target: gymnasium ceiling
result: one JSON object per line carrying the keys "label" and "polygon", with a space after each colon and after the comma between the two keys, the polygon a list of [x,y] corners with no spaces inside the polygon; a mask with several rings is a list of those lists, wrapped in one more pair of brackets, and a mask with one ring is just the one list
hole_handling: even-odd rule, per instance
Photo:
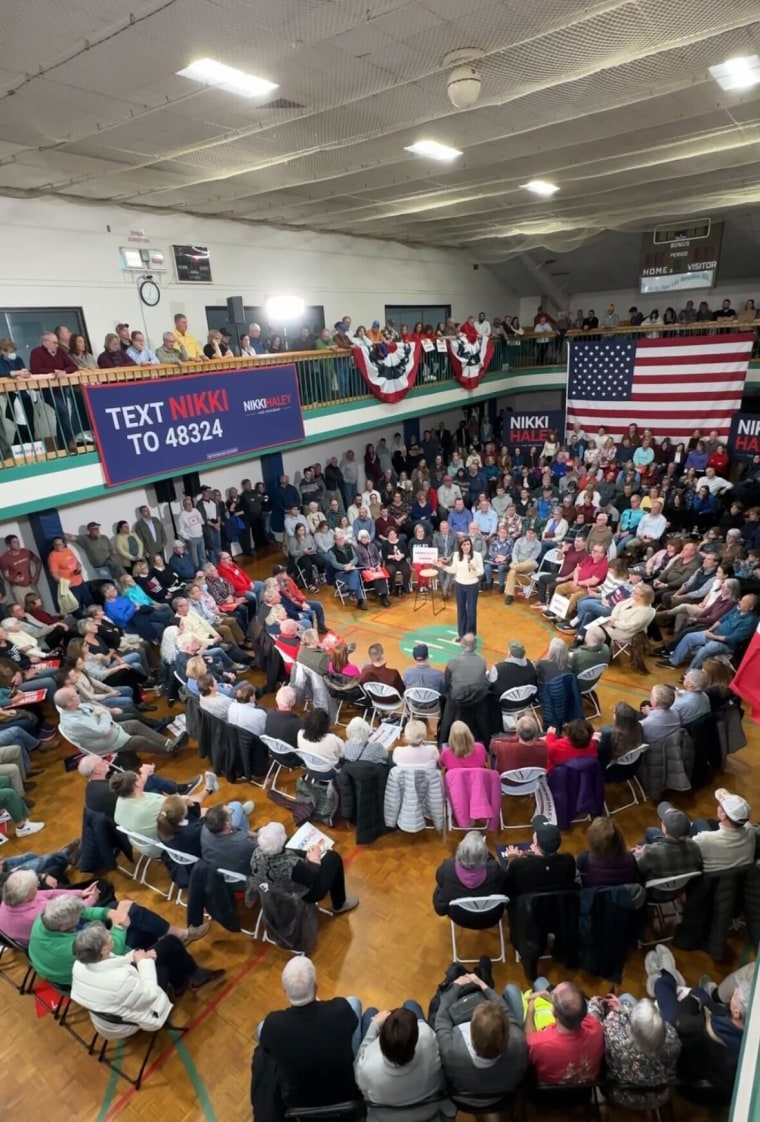
{"label": "gymnasium ceiling", "polygon": [[[0,42],[0,193],[23,197],[56,197],[458,247],[474,262],[542,261],[570,253],[564,264],[547,267],[561,274],[573,259],[590,289],[606,273],[621,279],[617,254],[638,253],[637,232],[679,215],[725,217],[738,261],[732,277],[756,266],[758,239],[753,209],[759,201],[760,86],[743,93],[721,91],[707,68],[737,55],[760,54],[759,0],[343,0],[23,0],[11,0]],[[175,73],[205,55],[278,83],[273,95],[250,100],[199,85]],[[445,54],[460,47],[480,49],[481,95],[475,107],[457,111],[447,99]],[[405,145],[431,138],[463,151],[456,163],[444,165],[407,154]],[[533,178],[549,179],[561,187],[553,200],[540,199],[520,187]]]}

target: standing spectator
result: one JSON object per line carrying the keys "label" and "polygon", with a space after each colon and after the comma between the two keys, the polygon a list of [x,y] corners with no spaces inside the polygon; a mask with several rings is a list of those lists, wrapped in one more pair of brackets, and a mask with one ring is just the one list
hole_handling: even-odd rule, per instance
{"label": "standing spectator", "polygon": [[179,533],[189,553],[196,570],[201,570],[206,560],[204,544],[204,523],[202,514],[195,508],[191,497],[185,496],[182,503],[182,509],[179,513],[177,523]]}
{"label": "standing spectator", "polygon": [[39,557],[32,551],[22,546],[17,535],[11,534],[4,538],[8,550],[0,556],[0,571],[7,582],[14,599],[18,603],[23,605],[28,594],[36,594],[38,581],[42,571],[42,563]]}
{"label": "standing spectator", "polygon": [[64,538],[56,536],[52,543],[52,549],[47,559],[48,570],[57,587],[56,592],[56,598],[60,607],[61,594],[69,593],[77,600],[80,610],[91,603],[91,597],[87,586],[84,581],[80,560],[66,545]]}
{"label": "standing spectator", "polygon": [[157,554],[164,556],[167,545],[167,536],[163,523],[159,518],[152,515],[148,506],[143,504],[138,511],[139,517],[134,526],[134,533],[142,543],[145,556],[152,558]]}

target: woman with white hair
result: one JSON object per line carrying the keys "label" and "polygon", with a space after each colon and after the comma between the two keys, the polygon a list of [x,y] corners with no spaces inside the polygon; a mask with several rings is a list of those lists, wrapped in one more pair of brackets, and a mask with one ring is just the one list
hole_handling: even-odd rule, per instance
{"label": "woman with white hair", "polygon": [[[433,895],[433,907],[437,915],[448,916],[451,901],[462,897],[473,896],[480,897],[504,893],[505,873],[488,850],[485,839],[480,832],[473,830],[467,833],[459,844],[454,857],[445,859],[436,871],[436,885]],[[488,922],[483,924],[484,928],[491,925],[494,917],[485,913]],[[477,916],[473,916],[472,924],[468,917],[468,926],[477,926]]]}
{"label": "woman with white hair", "polygon": [[40,875],[32,868],[19,868],[9,874],[3,886],[0,907],[0,932],[17,942],[27,946],[34,921],[51,899],[66,895],[71,895],[81,900],[84,906],[96,906],[99,895],[97,885],[94,884],[85,889],[64,888],[40,890]]}
{"label": "woman with white hair", "polygon": [[370,587],[375,591],[384,607],[391,607],[391,602],[389,596],[388,573],[384,566],[382,553],[378,544],[370,539],[369,531],[362,529],[358,534],[354,547],[365,587]]}
{"label": "woman with white hair", "polygon": [[344,759],[348,762],[356,762],[389,764],[389,755],[387,750],[381,742],[373,739],[373,730],[367,721],[360,717],[354,717],[349,722],[346,729],[347,735],[343,750]]}
{"label": "woman with white hair", "polygon": [[[629,995],[618,996],[611,995],[591,998],[588,1010],[602,1022],[604,1032],[606,1068],[608,1083],[605,1087],[605,1096],[613,1105],[640,1110],[654,1111],[669,1099],[670,1093],[668,1089],[658,1092],[638,1092],[631,1088],[638,1083],[644,1086],[667,1086],[675,1083],[677,1065],[681,1049],[681,1043],[675,1028],[664,1020],[655,1003],[649,997],[636,1001]],[[614,1084],[625,1084],[626,1090],[617,1089]]]}
{"label": "woman with white hair", "polygon": [[356,908],[360,900],[346,894],[343,860],[334,849],[325,849],[323,844],[310,847],[305,853],[285,848],[287,837],[284,826],[279,822],[270,822],[259,829],[257,836],[257,846],[251,858],[251,874],[256,884],[267,883],[301,899],[306,903],[318,903],[329,894],[331,899],[331,910],[333,915],[343,914]]}
{"label": "woman with white hair", "polygon": [[[91,1019],[95,1030],[107,1032],[110,1038],[125,1038],[140,1030],[156,1031],[166,1022],[173,1006],[167,992],[179,997],[189,985],[194,991],[224,976],[225,970],[210,970],[198,966],[179,938],[171,935],[164,937],[151,950],[137,949],[128,954],[119,954],[113,935],[101,922],[92,922],[78,932],[73,941],[72,999],[91,1012]],[[106,1018],[99,1022],[98,1013],[119,1018],[130,1023],[119,1028]]]}
{"label": "woman with white hair", "polygon": [[555,637],[550,642],[545,655],[535,661],[534,665],[538,676],[538,683],[544,683],[549,682],[561,674],[570,673],[568,646],[561,638]]}
{"label": "woman with white hair", "polygon": [[439,762],[439,754],[437,746],[429,739],[426,724],[422,721],[414,719],[407,722],[403,732],[404,743],[395,748],[393,754],[393,761],[396,766],[437,767]]}

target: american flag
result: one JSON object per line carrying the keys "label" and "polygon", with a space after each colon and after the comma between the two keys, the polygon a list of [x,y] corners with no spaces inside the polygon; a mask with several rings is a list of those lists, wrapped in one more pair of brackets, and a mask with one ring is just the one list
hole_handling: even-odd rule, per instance
{"label": "american flag", "polygon": [[706,433],[715,428],[723,440],[727,439],[733,413],[741,407],[746,375],[754,341],[753,334],[736,333],[668,338],[627,340],[621,337],[598,342],[580,341],[571,343],[568,373],[567,413],[568,429],[577,421],[590,431],[602,425],[614,436],[623,434],[633,421],[642,429],[649,428],[658,440],[666,436],[678,441],[687,440],[696,427]]}

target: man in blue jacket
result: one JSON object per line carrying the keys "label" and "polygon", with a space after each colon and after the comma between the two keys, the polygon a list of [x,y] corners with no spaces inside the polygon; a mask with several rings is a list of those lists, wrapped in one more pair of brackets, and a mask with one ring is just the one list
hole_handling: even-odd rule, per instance
{"label": "man in blue jacket", "polygon": [[693,655],[688,669],[699,669],[706,659],[723,654],[730,654],[741,647],[750,639],[758,624],[757,608],[757,597],[752,594],[746,594],[739,600],[738,604],[707,631],[699,631],[686,635],[676,647],[669,659],[669,666],[678,667],[688,656]]}

